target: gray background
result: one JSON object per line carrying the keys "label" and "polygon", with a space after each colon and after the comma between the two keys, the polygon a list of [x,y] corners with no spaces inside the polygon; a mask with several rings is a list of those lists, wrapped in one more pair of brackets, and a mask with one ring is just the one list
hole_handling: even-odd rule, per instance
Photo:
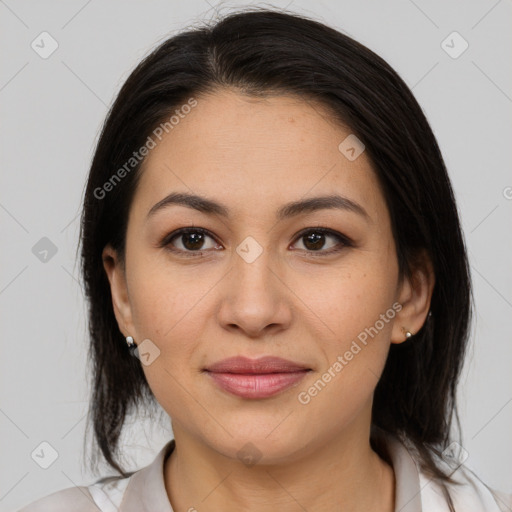
{"label": "gray background", "polygon": [[[11,510],[48,493],[77,484],[90,484],[96,477],[87,472],[82,448],[88,399],[85,330],[85,307],[80,289],[75,254],[78,232],[78,216],[85,178],[102,120],[117,91],[137,62],[160,41],[191,24],[223,14],[248,2],[214,4],[214,0],[176,1],[29,1],[0,0],[0,40],[3,56],[0,72],[1,150],[0,218],[3,236],[0,265],[1,350],[0,367],[0,510]],[[308,1],[287,1],[271,4],[315,17],[356,38],[387,60],[408,83],[425,112],[438,139],[454,185],[468,247],[477,308],[470,349],[460,388],[460,409],[468,465],[490,486],[512,493],[512,287],[511,248],[512,176],[510,169],[512,90],[512,1],[488,1]],[[135,469],[150,462],[171,433],[169,429],[137,421],[124,436],[128,465]],[[47,469],[41,468],[30,456],[45,440],[58,452],[58,459]],[[30,46],[44,30],[50,33],[60,46],[45,60]],[[470,44],[465,52],[453,59],[441,44],[455,30]],[[32,249],[43,236],[51,240],[58,252],[41,262]],[[461,50],[461,41],[448,39],[452,54]]]}

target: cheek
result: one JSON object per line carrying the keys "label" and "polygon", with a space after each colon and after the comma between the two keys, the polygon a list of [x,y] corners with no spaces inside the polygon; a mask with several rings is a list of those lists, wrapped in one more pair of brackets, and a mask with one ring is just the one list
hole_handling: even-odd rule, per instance
{"label": "cheek", "polygon": [[369,403],[382,373],[388,355],[392,327],[397,311],[401,308],[394,300],[393,287],[384,273],[351,270],[349,278],[347,274],[335,284],[326,285],[321,293],[309,294],[310,306],[326,325],[321,330],[319,347],[323,354],[324,364],[318,368],[317,379],[298,390],[297,400],[314,425],[317,421],[322,423],[325,429],[335,431],[342,425],[350,424]]}
{"label": "cheek", "polygon": [[156,258],[139,258],[140,264],[134,257],[134,263],[129,270],[130,281],[129,288],[133,321],[139,335],[163,343],[174,340],[185,330],[190,333],[199,324],[190,321],[191,316],[196,316],[201,313],[204,304],[202,300],[215,283],[211,273],[209,278],[198,278],[197,273],[189,269],[181,269],[177,266],[171,266],[164,257]]}
{"label": "cheek", "polygon": [[190,378],[190,365],[200,339],[202,326],[193,318],[205,317],[204,302],[200,300],[207,292],[196,282],[192,283],[179,279],[175,272],[172,277],[166,270],[153,265],[133,271],[133,288],[130,292],[132,297],[132,311],[133,321],[140,340],[149,339],[157,348],[158,356],[148,364],[141,365],[147,381],[154,395],[163,408],[172,416],[190,407],[190,397],[186,391]]}
{"label": "cheek", "polygon": [[[308,387],[299,389],[298,401],[312,417],[318,416],[318,421],[326,421],[321,419],[327,407],[332,422],[331,427],[335,430],[340,423],[349,423],[371,399],[387,359],[393,322],[400,305],[394,301],[397,272],[393,259],[388,259],[385,254],[378,258],[366,253],[367,259],[360,258],[358,264],[350,265],[350,270],[337,272],[335,277],[320,280],[318,287],[308,287],[307,304],[321,321],[318,336],[318,347],[323,353],[323,363],[318,370],[317,379]],[[297,293],[306,293],[306,286]]]}
{"label": "cheek", "polygon": [[379,256],[367,253],[360,258],[357,254],[352,263],[328,273],[323,269],[295,281],[294,286],[294,293],[303,299],[311,314],[307,313],[312,322],[319,326],[319,335],[325,350],[332,356],[333,351],[347,351],[352,341],[358,339],[364,343],[365,339],[378,341],[372,345],[388,343],[396,310],[392,307],[395,300],[395,290],[398,270],[392,258],[383,254]]}
{"label": "cheek", "polygon": [[130,295],[133,322],[139,340],[149,339],[157,348],[158,357],[149,365],[142,366],[149,384],[160,403],[168,397],[180,397],[183,390],[179,384],[187,381],[191,365],[204,329],[201,319],[208,319],[211,315],[205,310],[207,303],[205,296],[215,283],[198,279],[193,272],[188,271],[187,275],[174,269],[171,275],[170,268],[155,261],[150,262],[145,264],[133,265],[131,269]]}

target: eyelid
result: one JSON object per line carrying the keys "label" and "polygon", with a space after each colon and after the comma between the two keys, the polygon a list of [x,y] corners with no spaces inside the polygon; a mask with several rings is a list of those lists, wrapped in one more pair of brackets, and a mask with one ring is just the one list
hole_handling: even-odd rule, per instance
{"label": "eyelid", "polygon": [[298,251],[302,252],[308,257],[326,257],[340,252],[345,248],[354,246],[354,242],[347,236],[333,229],[320,226],[312,226],[303,229],[296,234],[292,245],[295,243],[308,233],[321,233],[325,235],[330,236],[338,240],[338,245],[340,244],[343,246],[333,248],[326,250],[320,250],[316,251],[304,249],[299,249]]}
{"label": "eyelid", "polygon": [[[321,233],[336,238],[342,244],[342,248],[325,250],[320,250],[316,251],[304,249],[298,249],[298,251],[305,253],[309,256],[326,256],[340,251],[344,248],[354,246],[353,241],[344,234],[332,229],[321,226],[310,226],[299,231],[294,237],[292,244],[293,245],[302,237],[311,232]],[[178,253],[188,257],[193,257],[200,256],[206,253],[212,252],[212,249],[201,250],[193,251],[186,251],[171,247],[171,241],[181,235],[189,233],[201,233],[210,237],[218,243],[216,236],[206,229],[200,227],[190,226],[178,229],[165,236],[159,244],[159,247],[164,248],[174,253]],[[220,249],[213,249],[215,251]]]}
{"label": "eyelid", "polygon": [[[306,234],[311,232],[315,232],[324,234],[332,236],[339,239],[346,245],[352,245],[353,241],[347,236],[333,229],[321,226],[312,226],[303,229],[296,234],[294,240],[294,242]],[[311,251],[314,252],[320,252],[318,251]]]}
{"label": "eyelid", "polygon": [[204,228],[192,226],[181,228],[176,230],[165,236],[159,244],[158,244],[160,248],[165,248],[170,251],[176,253],[194,255],[201,255],[206,252],[210,252],[211,249],[206,250],[190,251],[186,251],[170,247],[173,239],[177,238],[181,235],[189,233],[201,233],[208,236],[214,240],[218,244],[216,237],[208,230]]}

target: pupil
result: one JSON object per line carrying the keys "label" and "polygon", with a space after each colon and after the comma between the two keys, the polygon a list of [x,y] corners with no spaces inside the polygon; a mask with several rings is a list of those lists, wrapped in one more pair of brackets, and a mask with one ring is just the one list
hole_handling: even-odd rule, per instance
{"label": "pupil", "polygon": [[[316,233],[312,233],[310,234],[305,236],[306,240],[305,247],[309,250],[322,248],[324,241],[323,239],[325,235],[323,234]],[[312,243],[312,246],[307,245]]]}
{"label": "pupil", "polygon": [[[201,233],[188,233],[181,235],[183,236],[182,241],[184,241],[183,244],[186,248],[191,250],[196,249],[196,250],[201,248],[203,241],[203,236],[205,236]],[[191,244],[187,243],[188,240],[192,240]]]}

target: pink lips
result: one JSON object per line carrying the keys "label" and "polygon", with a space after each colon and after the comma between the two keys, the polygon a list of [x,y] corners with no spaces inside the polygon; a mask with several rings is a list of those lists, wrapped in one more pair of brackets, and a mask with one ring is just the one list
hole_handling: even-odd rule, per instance
{"label": "pink lips", "polygon": [[268,356],[257,359],[249,359],[241,356],[237,356],[219,361],[209,366],[205,370],[217,385],[222,389],[240,397],[256,399],[269,397],[281,392],[299,382],[311,370],[307,366],[280,358]]}

